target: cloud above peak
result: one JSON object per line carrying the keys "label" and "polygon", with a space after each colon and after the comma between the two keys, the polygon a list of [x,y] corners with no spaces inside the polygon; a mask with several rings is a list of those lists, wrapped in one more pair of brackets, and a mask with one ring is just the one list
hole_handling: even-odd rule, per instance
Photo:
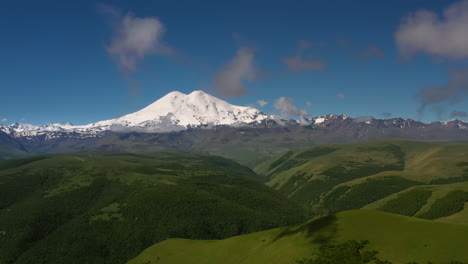
{"label": "cloud above peak", "polygon": [[437,56],[445,57],[453,59],[459,59],[468,58],[468,0],[465,0],[451,5],[444,10],[442,18],[437,13],[427,10],[420,10],[408,16],[404,19],[395,35],[396,41],[400,51],[404,55],[410,55],[422,52]]}
{"label": "cloud above peak", "polygon": [[268,103],[267,101],[263,100],[258,100],[257,103],[262,107],[266,106]]}
{"label": "cloud above peak", "polygon": [[237,50],[237,54],[218,71],[214,78],[212,89],[216,94],[227,97],[239,97],[245,95],[247,91],[247,87],[245,86],[245,82],[250,82],[255,81],[258,77],[258,72],[255,67],[254,62],[254,50],[246,47],[242,47]]}
{"label": "cloud above peak", "polygon": [[131,14],[126,14],[122,19],[109,46],[106,47],[107,52],[111,55],[116,56],[120,67],[126,72],[134,72],[137,68],[137,62],[144,59],[145,56],[149,54],[164,50],[159,43],[164,31],[164,26],[157,18],[141,18],[135,17]]}
{"label": "cloud above peak", "polygon": [[[109,17],[109,20],[113,30],[112,38],[109,44],[105,48],[108,54],[115,60],[125,77],[131,80],[130,76],[132,72],[136,71],[140,63],[149,55],[154,55],[171,56],[175,55],[175,51],[168,46],[164,44],[162,40],[165,30],[163,23],[157,17],[137,17],[132,13],[122,14],[120,10],[112,6],[104,5],[99,5],[98,9]],[[133,93],[137,87],[132,87]]]}
{"label": "cloud above peak", "polygon": [[275,109],[279,110],[284,117],[294,116],[305,117],[309,115],[311,114],[306,110],[302,109],[300,109],[294,105],[294,101],[293,98],[287,97],[280,97],[275,101],[274,106]]}

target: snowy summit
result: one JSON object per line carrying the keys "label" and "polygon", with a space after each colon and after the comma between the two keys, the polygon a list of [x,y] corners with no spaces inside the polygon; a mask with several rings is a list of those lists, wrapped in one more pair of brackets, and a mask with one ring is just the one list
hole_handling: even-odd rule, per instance
{"label": "snowy summit", "polygon": [[146,107],[138,111],[118,118],[102,121],[81,126],[74,126],[70,124],[50,124],[41,126],[37,126],[26,124],[14,124],[10,126],[0,126],[0,130],[16,136],[33,136],[41,133],[61,131],[62,132],[72,132],[92,134],[108,130],[117,131],[163,132],[186,129],[190,127],[206,126],[246,124],[260,122],[269,117],[257,109],[250,107],[237,106],[210,95],[202,91],[195,91],[189,94],[173,91]]}

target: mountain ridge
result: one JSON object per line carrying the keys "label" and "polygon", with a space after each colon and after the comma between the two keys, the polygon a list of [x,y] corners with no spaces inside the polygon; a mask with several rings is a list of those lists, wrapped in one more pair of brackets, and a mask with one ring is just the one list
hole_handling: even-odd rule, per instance
{"label": "mountain ridge", "polygon": [[118,118],[101,121],[82,126],[75,126],[70,123],[50,124],[39,126],[17,123],[8,126],[0,125],[0,130],[19,143],[30,153],[40,154],[105,151],[150,152],[167,149],[175,149],[198,153],[217,155],[229,158],[249,166],[254,166],[263,159],[290,149],[314,146],[320,144],[344,143],[382,139],[399,138],[415,140],[444,141],[468,140],[468,122],[459,120],[433,122],[428,124],[410,119],[404,118],[378,119],[371,117],[359,117],[353,118],[347,115],[323,115],[311,118],[302,117],[298,120],[274,115],[268,115],[252,107],[235,106],[201,91],[195,91],[188,95],[177,92],[172,92],[141,110]]}
{"label": "mountain ridge", "polygon": [[372,125],[378,128],[387,128],[391,127],[400,128],[437,126],[468,130],[468,122],[458,119],[425,123],[406,118],[377,119],[373,117],[359,117],[353,118],[345,114],[337,115],[331,114],[318,116],[310,118],[302,117],[298,119],[287,118],[274,115],[268,115],[253,107],[233,105],[200,90],[196,90],[189,94],[173,91],[140,110],[117,118],[100,121],[84,125],[75,126],[71,123],[50,123],[38,126],[24,123],[15,123],[8,126],[0,124],[0,130],[14,138],[33,137],[46,134],[61,133],[77,134],[81,137],[96,137],[106,131],[121,132],[134,132],[161,133],[186,130],[190,128],[199,127],[266,125],[270,124],[285,125],[296,123],[304,126],[329,127],[335,127],[343,123],[357,123],[365,125]]}

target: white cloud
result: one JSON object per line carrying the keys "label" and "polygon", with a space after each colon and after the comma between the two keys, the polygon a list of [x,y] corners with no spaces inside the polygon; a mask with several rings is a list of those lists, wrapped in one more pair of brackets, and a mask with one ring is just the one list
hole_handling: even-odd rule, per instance
{"label": "white cloud", "polygon": [[268,104],[268,102],[264,100],[258,100],[257,103],[262,107]]}
{"label": "white cloud", "polygon": [[442,17],[439,17],[435,12],[427,10],[420,10],[406,17],[403,21],[395,35],[397,43],[401,52],[405,55],[409,55],[420,52],[424,52],[433,55],[446,57],[454,59],[468,58],[468,0],[452,4],[444,10]]}
{"label": "white cloud", "polygon": [[306,101],[306,105],[309,107],[311,107],[313,105],[312,102],[308,101]]}
{"label": "white cloud", "polygon": [[146,56],[156,54],[166,56],[173,56],[176,52],[162,42],[162,38],[165,32],[165,28],[161,21],[155,17],[137,17],[131,13],[124,15],[115,7],[100,4],[99,9],[110,17],[111,25],[113,29],[113,35],[110,44],[106,46],[106,50],[110,56],[114,58],[122,72],[124,73],[126,78],[130,78],[130,74],[137,70],[139,64],[144,60]]}
{"label": "white cloud", "polygon": [[215,76],[213,84],[213,91],[218,94],[223,96],[230,97],[238,97],[243,95],[248,91],[244,83],[246,81],[254,81],[257,77],[257,71],[254,65],[254,50],[247,48],[240,48],[237,52],[236,56],[223,66]]}
{"label": "white cloud", "polygon": [[292,98],[288,97],[281,97],[276,100],[274,104],[274,108],[280,111],[283,116],[298,116],[302,117],[307,116],[309,115],[309,111],[297,108],[294,104],[293,105],[294,101]]}
{"label": "white cloud", "polygon": [[164,31],[164,28],[161,22],[155,18],[140,18],[134,17],[131,13],[122,18],[111,43],[106,49],[108,53],[116,57],[120,66],[124,71],[131,72],[136,70],[138,61],[143,60],[146,55],[157,51],[158,47],[158,43]]}
{"label": "white cloud", "polygon": [[342,93],[338,93],[336,96],[338,97],[336,98],[343,99],[345,98],[345,95]]}
{"label": "white cloud", "polygon": [[1,122],[7,122],[9,120],[7,118],[4,118],[0,119]]}

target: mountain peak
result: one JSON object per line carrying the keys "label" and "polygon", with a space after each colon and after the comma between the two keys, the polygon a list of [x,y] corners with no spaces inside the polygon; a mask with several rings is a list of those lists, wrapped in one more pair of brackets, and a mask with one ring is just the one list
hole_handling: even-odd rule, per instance
{"label": "mountain peak", "polygon": [[104,127],[107,129],[112,126],[137,127],[141,127],[167,125],[187,128],[188,126],[213,125],[230,125],[236,123],[245,123],[260,122],[268,117],[255,108],[253,108],[233,105],[200,90],[191,92],[189,95],[176,91],[170,92],[158,100],[146,107],[136,112],[114,119],[98,122],[84,127]]}
{"label": "mountain peak", "polygon": [[208,95],[208,94],[201,90],[196,90],[192,91],[189,95]]}
{"label": "mountain peak", "polygon": [[[233,105],[223,100],[213,96],[201,90],[196,90],[188,94],[177,91],[172,91],[151,104],[140,110],[123,116],[82,126],[75,126],[70,123],[55,123],[38,126],[20,123],[16,123],[9,126],[0,125],[0,130],[8,134],[14,134],[18,136],[30,136],[41,135],[52,132],[63,133],[77,133],[87,136],[94,136],[105,131],[123,131],[164,132],[184,130],[190,127],[226,125],[261,124],[265,121],[272,120],[279,123],[286,123],[280,117],[267,115],[255,108],[251,107]],[[346,115],[324,115],[308,119],[302,119],[297,122],[302,125],[308,125],[312,124],[319,127],[352,126],[352,123],[364,123],[375,126],[376,128],[391,127],[407,128],[417,126],[431,126],[411,120],[399,119],[378,120],[371,117],[364,117],[352,118]],[[458,129],[468,129],[468,123],[457,120],[437,123],[447,127],[452,127]]]}
{"label": "mountain peak", "polygon": [[173,91],[169,93],[164,96],[164,97],[169,96],[181,96],[185,95],[184,93],[177,91]]}

